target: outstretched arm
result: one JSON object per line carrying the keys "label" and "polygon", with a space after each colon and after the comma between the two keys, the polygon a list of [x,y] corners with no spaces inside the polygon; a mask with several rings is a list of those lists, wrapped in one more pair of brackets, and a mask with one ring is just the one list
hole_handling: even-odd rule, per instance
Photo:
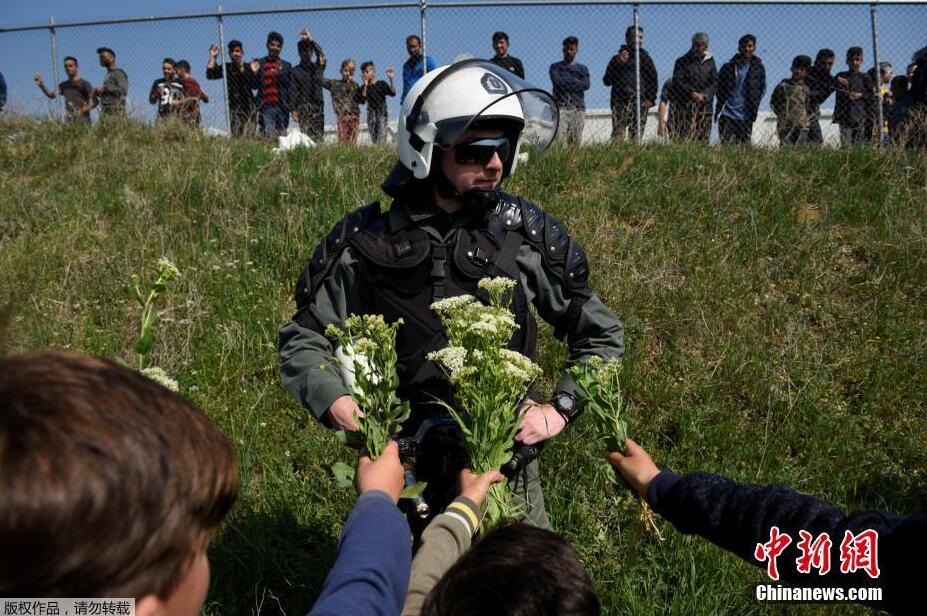
{"label": "outstretched arm", "polygon": [[47,98],[52,99],[56,98],[56,92],[48,90],[42,78],[41,74],[37,73],[34,78],[35,83]]}
{"label": "outstretched arm", "polygon": [[460,472],[458,483],[459,496],[439,515],[432,520],[421,536],[421,544],[413,561],[405,604],[402,612],[403,616],[415,616],[419,614],[427,596],[443,576],[470,547],[473,535],[478,531],[481,517],[481,508],[491,484],[505,479],[498,470],[476,475],[467,468]]}
{"label": "outstretched arm", "polygon": [[[758,545],[770,541],[770,529],[775,526],[793,539],[777,560],[778,572],[783,579],[804,582],[811,585],[849,587],[882,586],[886,606],[902,605],[918,588],[914,578],[920,570],[914,559],[927,548],[927,519],[923,516],[905,516],[879,511],[861,511],[849,514],[814,497],[799,493],[780,485],[759,486],[738,483],[717,475],[696,472],[680,476],[668,471],[660,471],[645,450],[629,439],[624,453],[610,452],[607,457],[629,484],[645,497],[652,508],[683,533],[699,535],[756,566],[766,566],[754,556]],[[842,545],[847,533],[854,535],[868,530],[876,531],[880,576],[874,579],[863,570],[841,573]],[[826,532],[833,543],[829,551],[831,568],[826,575],[800,573],[798,569],[800,531],[809,532],[813,538]]]}
{"label": "outstretched arm", "polygon": [[340,539],[336,561],[325,582],[319,598],[309,614],[313,616],[352,614],[357,616],[394,615],[399,613],[406,595],[411,564],[410,530],[405,517],[396,506],[403,483],[403,468],[398,456],[398,445],[393,441],[388,444],[380,458],[374,461],[365,456],[359,459],[357,473],[360,496],[346,522]]}

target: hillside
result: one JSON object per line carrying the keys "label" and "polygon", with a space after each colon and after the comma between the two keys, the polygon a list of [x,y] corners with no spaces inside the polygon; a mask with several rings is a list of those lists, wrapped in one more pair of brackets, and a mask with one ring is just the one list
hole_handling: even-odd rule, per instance
{"label": "hillside", "polygon": [[[773,150],[671,146],[596,145],[577,150],[557,148],[523,165],[506,188],[535,200],[561,219],[590,256],[593,286],[627,327],[626,371],[631,435],[649,449],[658,465],[680,472],[707,470],[749,482],[780,482],[843,507],[925,511],[927,491],[927,159],[895,152],[806,148]],[[241,498],[212,548],[213,582],[207,614],[303,614],[310,607],[333,560],[340,528],[355,494],[337,487],[329,469],[335,461],[351,462],[351,455],[281,389],[277,372],[276,329],[293,314],[292,290],[301,267],[327,229],[351,208],[382,197],[377,188],[396,156],[390,148],[325,148],[275,157],[265,145],[144,127],[99,130],[2,120],[0,129],[0,299],[12,309],[5,337],[9,351],[59,346],[131,361],[139,311],[127,288],[133,272],[149,278],[157,257],[170,257],[183,273],[166,294],[153,361],[179,380],[182,392],[207,412],[233,442],[240,459]],[[581,554],[608,614],[778,613],[782,608],[756,602],[753,586],[765,582],[765,573],[658,520],[663,542],[641,522],[639,503],[622,487],[615,488],[582,420],[543,452],[542,470],[551,520]],[[541,350],[545,394],[561,369],[566,350],[542,327]],[[846,613],[846,608],[804,606],[795,613]]]}

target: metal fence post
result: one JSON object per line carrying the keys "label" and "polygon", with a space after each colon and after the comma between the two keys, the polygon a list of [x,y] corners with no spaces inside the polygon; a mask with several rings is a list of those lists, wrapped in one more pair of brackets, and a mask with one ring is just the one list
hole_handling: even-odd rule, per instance
{"label": "metal fence post", "polygon": [[879,52],[877,22],[877,2],[871,3],[871,28],[873,44],[873,58],[875,74],[877,103],[877,111],[876,115],[877,123],[877,132],[878,138],[877,142],[880,147],[884,144],[883,125],[884,127],[883,109],[881,89],[881,71],[879,65]]}
{"label": "metal fence post", "polygon": [[426,43],[426,27],[427,19],[426,15],[427,11],[427,0],[420,0],[420,17],[421,37],[422,51],[423,75],[428,73]]}
{"label": "metal fence post", "polygon": [[639,20],[639,4],[634,2],[633,7],[634,47],[635,49],[635,100],[636,106],[635,113],[636,127],[635,140],[639,145],[642,141],[641,102],[641,84],[640,61]]}
{"label": "metal fence post", "polygon": [[52,91],[56,93],[57,98],[56,105],[58,111],[56,115],[59,119],[63,117],[62,105],[65,103],[64,98],[58,94],[59,75],[58,68],[58,59],[56,33],[54,17],[50,17],[49,22],[49,27],[51,47],[52,74],[53,78]]}
{"label": "metal fence post", "polygon": [[222,9],[220,4],[217,8],[216,17],[220,44],[219,49],[219,56],[222,60],[223,78],[223,87],[224,85],[223,97],[225,110],[226,128],[229,135],[231,135],[231,124],[230,109],[228,89],[228,64],[223,55],[226,48],[225,44],[223,20],[222,17]]}

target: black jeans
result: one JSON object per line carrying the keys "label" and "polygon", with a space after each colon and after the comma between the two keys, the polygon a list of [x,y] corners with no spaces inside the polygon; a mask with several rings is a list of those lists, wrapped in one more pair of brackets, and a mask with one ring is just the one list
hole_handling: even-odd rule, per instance
{"label": "black jeans", "polygon": [[[612,107],[612,139],[625,139],[626,137],[636,141],[638,136],[637,131],[637,122],[635,110],[636,105],[634,100],[628,101],[615,101]],[[640,116],[640,125],[641,133],[643,135],[647,119],[648,109],[641,107]]]}
{"label": "black jeans", "polygon": [[713,118],[710,106],[702,107],[689,104],[684,104],[671,103],[668,120],[668,127],[672,141],[684,141],[688,140],[709,143]]}
{"label": "black jeans", "polygon": [[324,110],[322,106],[302,105],[297,108],[299,116],[300,131],[307,135],[317,144],[322,144],[324,136]]}
{"label": "black jeans", "polygon": [[816,118],[811,123],[808,129],[806,141],[809,143],[819,144],[823,144],[823,135],[819,120]]}
{"label": "black jeans", "polygon": [[807,129],[797,127],[781,130],[778,134],[781,145],[794,145],[808,143],[808,133]]}
{"label": "black jeans", "polygon": [[740,143],[750,143],[752,138],[752,133],[753,123],[747,120],[738,120],[721,114],[718,118],[718,125],[719,139],[721,143],[731,144]]}
{"label": "black jeans", "polygon": [[253,136],[255,132],[255,108],[239,108],[231,107],[229,110],[231,125],[231,133],[236,136],[251,135]]}

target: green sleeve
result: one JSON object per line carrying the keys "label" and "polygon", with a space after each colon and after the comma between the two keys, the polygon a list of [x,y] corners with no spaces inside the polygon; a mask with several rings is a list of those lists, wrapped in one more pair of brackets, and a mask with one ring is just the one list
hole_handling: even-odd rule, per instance
{"label": "green sleeve", "polygon": [[327,423],[324,416],[331,403],[339,397],[350,394],[341,377],[340,369],[333,363],[333,345],[323,334],[329,323],[342,324],[351,313],[361,313],[365,304],[359,290],[364,286],[356,282],[363,274],[362,263],[356,259],[349,249],[344,251],[328,277],[320,287],[310,305],[281,328],[279,334],[278,351],[281,361],[281,376],[284,387],[319,420]]}
{"label": "green sleeve", "polygon": [[[592,294],[583,304],[576,319],[566,325],[566,340],[569,350],[567,364],[572,365],[593,356],[609,359],[620,359],[624,351],[624,328],[622,324],[596,294]],[[559,278],[545,262],[540,253],[529,245],[522,245],[517,260],[524,286],[529,300],[535,307],[540,317],[551,325],[558,323],[567,313],[571,299]],[[566,371],[554,390],[574,393],[575,383]]]}

